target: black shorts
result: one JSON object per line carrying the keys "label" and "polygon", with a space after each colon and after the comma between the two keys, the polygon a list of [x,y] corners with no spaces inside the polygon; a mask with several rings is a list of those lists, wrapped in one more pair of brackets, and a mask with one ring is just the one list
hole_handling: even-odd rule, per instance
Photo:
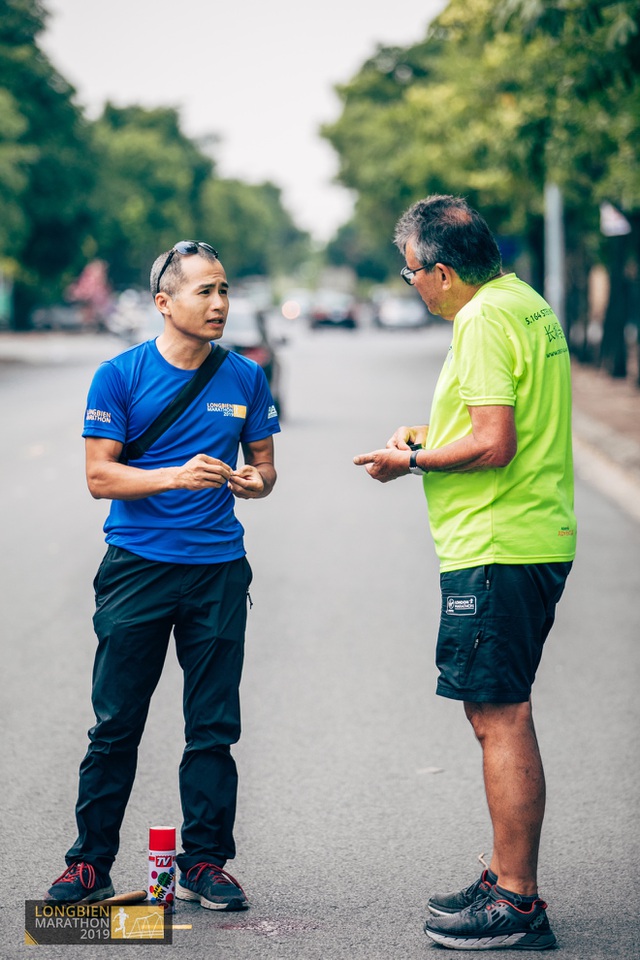
{"label": "black shorts", "polygon": [[523,565],[494,564],[441,573],[442,606],[435,660],[440,671],[436,693],[447,698],[472,702],[523,702],[528,701],[545,640],[554,622],[555,608],[561,596],[572,564],[567,562]]}

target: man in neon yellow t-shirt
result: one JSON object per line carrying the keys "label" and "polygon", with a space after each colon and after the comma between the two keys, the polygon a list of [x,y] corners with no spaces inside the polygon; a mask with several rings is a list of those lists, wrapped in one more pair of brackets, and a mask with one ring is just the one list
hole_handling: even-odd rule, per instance
{"label": "man in neon yellow t-shirt", "polygon": [[483,750],[484,783],[494,833],[492,862],[477,881],[462,891],[431,896],[425,931],[433,941],[454,949],[493,948],[545,949],[556,944],[537,885],[537,860],[545,801],[545,780],[532,717],[530,693],[544,645],[575,554],[576,524],[573,506],[570,364],[564,333],[551,308],[530,286],[502,270],[499,249],[483,218],[461,198],[434,196],[413,205],[398,222],[395,241],[407,261],[401,275],[415,287],[431,312],[453,322],[453,339],[435,390],[429,425],[399,427],[383,449],[354,458],[374,478],[384,483],[412,472],[423,475],[431,528],[441,568],[442,605],[436,659],[440,671],[437,694],[461,701]]}

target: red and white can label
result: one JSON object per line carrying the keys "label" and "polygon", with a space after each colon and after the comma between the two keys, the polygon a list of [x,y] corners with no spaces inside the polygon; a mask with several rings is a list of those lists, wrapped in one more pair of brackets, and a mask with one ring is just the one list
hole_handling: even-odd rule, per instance
{"label": "red and white can label", "polygon": [[151,827],[149,834],[148,884],[148,898],[151,903],[160,904],[173,909],[175,894],[175,828],[165,827]]}

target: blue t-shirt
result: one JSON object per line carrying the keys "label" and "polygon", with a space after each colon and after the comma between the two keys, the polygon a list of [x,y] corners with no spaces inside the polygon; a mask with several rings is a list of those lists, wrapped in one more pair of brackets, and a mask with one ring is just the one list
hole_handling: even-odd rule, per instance
{"label": "blue t-shirt", "polygon": [[[107,542],[150,560],[180,563],[217,563],[244,556],[243,529],[234,512],[234,496],[225,484],[222,488],[197,491],[173,490],[136,500],[114,500],[104,527]],[[236,468],[240,444],[261,440],[280,431],[275,405],[264,372],[256,363],[232,351],[198,397],[139,460],[130,461],[131,466],[148,469],[182,465],[197,454],[206,454]],[[162,357],[154,340],[148,340],[101,364],[96,372],[89,391],[83,436],[108,438],[124,443],[138,438],[196,372],[175,367]]]}

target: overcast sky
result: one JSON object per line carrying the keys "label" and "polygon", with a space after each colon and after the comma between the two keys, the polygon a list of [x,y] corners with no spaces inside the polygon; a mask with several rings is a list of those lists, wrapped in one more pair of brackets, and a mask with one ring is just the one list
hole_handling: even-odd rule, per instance
{"label": "overcast sky", "polygon": [[332,87],[351,78],[379,45],[408,45],[421,40],[431,19],[446,5],[445,0],[395,0],[383,3],[372,0],[330,0],[309,4],[301,0],[190,0],[182,4],[167,0],[44,0],[51,17],[40,42],[60,72],[77,88],[79,101],[94,117],[107,99],[117,104],[170,105],[180,108],[184,131],[192,137],[215,133],[222,139],[214,151],[221,175],[257,182],[269,179],[283,188],[285,203],[299,224],[324,240],[350,215],[350,194],[330,182],[338,166],[332,148],[318,136],[318,126],[339,116],[339,102]]}

